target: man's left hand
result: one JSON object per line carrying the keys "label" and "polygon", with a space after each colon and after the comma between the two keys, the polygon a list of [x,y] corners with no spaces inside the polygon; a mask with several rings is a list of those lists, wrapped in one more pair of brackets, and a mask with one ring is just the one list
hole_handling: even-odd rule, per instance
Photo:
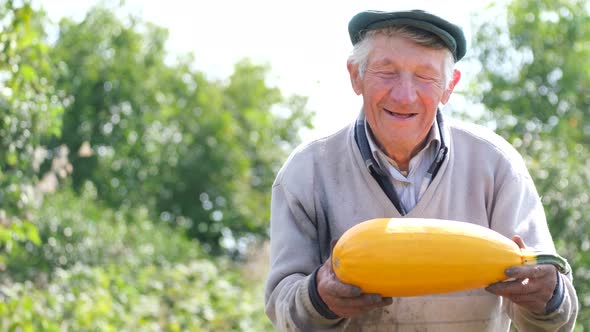
{"label": "man's left hand", "polygon": [[[550,300],[557,285],[557,277],[556,268],[552,265],[544,265],[524,266],[514,266],[507,269],[504,273],[510,278],[514,280],[498,282],[486,287],[486,290],[492,293],[506,298],[533,313],[541,315],[545,314],[547,302]],[[521,249],[526,247],[520,236],[516,235],[512,239]]]}

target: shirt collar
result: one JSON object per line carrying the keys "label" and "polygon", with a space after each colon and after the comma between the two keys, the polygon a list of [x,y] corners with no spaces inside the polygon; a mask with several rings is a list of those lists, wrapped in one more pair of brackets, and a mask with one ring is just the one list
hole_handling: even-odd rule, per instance
{"label": "shirt collar", "polygon": [[[377,145],[372,132],[365,118],[365,134],[367,138],[371,152],[378,165],[382,170],[386,170],[386,165],[383,164],[387,162],[399,171],[399,168],[397,164],[393,159],[386,155],[386,153]],[[427,141],[424,147],[421,151],[423,151],[433,146],[435,151],[439,150],[441,146],[441,134],[439,130],[438,121],[436,117],[435,118],[433,124],[431,127],[427,137]]]}

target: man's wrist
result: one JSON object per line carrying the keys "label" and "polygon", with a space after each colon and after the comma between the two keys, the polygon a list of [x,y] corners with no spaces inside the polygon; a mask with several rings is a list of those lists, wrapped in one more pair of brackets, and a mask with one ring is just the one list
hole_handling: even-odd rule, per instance
{"label": "man's wrist", "polygon": [[315,309],[319,314],[328,319],[336,319],[341,318],[330,310],[326,303],[323,300],[319,294],[317,287],[317,274],[321,266],[316,268],[312,274],[309,281],[308,290],[309,296],[312,304]]}
{"label": "man's wrist", "polygon": [[551,298],[547,303],[545,311],[545,314],[549,314],[553,312],[559,308],[563,302],[565,290],[564,285],[563,276],[557,270],[557,283]]}

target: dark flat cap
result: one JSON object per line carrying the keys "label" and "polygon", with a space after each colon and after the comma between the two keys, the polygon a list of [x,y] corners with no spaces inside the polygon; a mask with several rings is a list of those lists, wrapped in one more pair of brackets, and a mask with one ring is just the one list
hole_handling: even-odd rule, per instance
{"label": "dark flat cap", "polygon": [[376,11],[364,11],[357,14],[350,21],[348,27],[350,37],[353,45],[359,42],[367,31],[398,25],[406,25],[427,31],[436,35],[444,42],[451,51],[454,57],[455,62],[460,60],[466,54],[466,41],[462,29],[458,26],[447,21],[437,16],[421,10],[413,10],[411,11],[388,12]]}

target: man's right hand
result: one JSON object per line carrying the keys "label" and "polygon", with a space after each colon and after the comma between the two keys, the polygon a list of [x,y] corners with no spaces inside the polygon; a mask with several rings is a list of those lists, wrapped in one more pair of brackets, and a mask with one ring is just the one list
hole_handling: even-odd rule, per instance
{"label": "man's right hand", "polygon": [[389,305],[393,302],[391,298],[384,298],[377,294],[371,294],[363,293],[359,287],[343,283],[338,279],[333,270],[330,257],[319,269],[317,275],[317,286],[319,295],[331,311],[340,317],[349,318],[359,315],[376,308]]}

